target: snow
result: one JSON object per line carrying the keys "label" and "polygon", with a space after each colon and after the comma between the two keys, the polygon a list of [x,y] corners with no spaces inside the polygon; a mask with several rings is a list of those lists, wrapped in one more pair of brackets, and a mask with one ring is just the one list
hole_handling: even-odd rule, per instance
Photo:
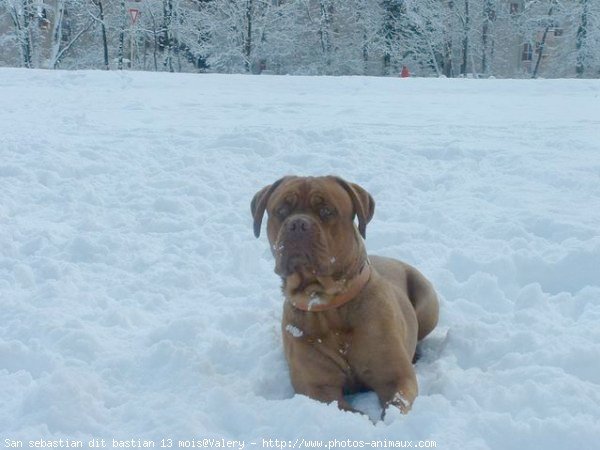
{"label": "snow", "polygon": [[291,335],[296,338],[302,337],[304,333],[298,328],[291,324],[286,324],[285,329],[285,331],[289,333]]}
{"label": "snow", "polygon": [[[91,439],[128,440],[131,446],[145,440],[178,448],[178,439],[213,445],[238,439],[248,448],[301,445],[301,439],[338,440],[337,445],[374,441],[423,441],[447,449],[596,448],[600,434],[600,81],[539,81],[296,77],[0,70],[0,75],[0,353],[0,446],[22,440],[25,448],[39,440],[82,440],[87,447]],[[281,292],[266,236],[254,240],[248,204],[256,191],[285,174],[338,174],[365,187],[377,201],[375,217],[366,230],[368,252],[400,258],[416,266],[432,280],[441,298],[441,324],[422,345],[422,357],[416,365],[420,394],[407,417],[393,409],[379,422],[380,409],[372,392],[355,396],[350,401],[372,417],[354,414],[293,394],[281,345]]]}

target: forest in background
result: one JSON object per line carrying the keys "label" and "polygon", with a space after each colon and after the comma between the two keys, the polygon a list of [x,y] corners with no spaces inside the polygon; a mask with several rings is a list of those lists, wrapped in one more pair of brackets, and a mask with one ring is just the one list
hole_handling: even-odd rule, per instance
{"label": "forest in background", "polygon": [[535,78],[573,77],[600,78],[600,0],[594,0],[271,0],[0,0],[0,66],[57,69],[120,69],[183,72],[258,73],[316,75],[360,75],[397,76],[404,66],[418,76]]}

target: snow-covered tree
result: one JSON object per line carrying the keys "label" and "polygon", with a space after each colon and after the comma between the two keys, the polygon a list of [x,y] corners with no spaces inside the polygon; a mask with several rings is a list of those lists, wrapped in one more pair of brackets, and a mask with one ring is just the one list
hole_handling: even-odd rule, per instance
{"label": "snow-covered tree", "polygon": [[451,58],[446,62],[446,54],[449,47],[447,29],[451,9],[441,4],[439,0],[387,0],[382,3],[385,9],[381,30],[383,47],[384,73],[389,74],[392,67],[392,73],[398,74],[402,66],[408,66],[413,73],[424,75],[442,75],[447,67],[451,66]]}
{"label": "snow-covered tree", "polygon": [[[0,64],[28,67],[79,68],[185,71],[200,69],[222,72],[301,74],[344,74],[397,75],[405,64],[414,75],[433,76],[559,76],[600,77],[600,1],[592,0],[200,0],[0,0]],[[134,24],[130,15],[131,7],[141,11]]]}
{"label": "snow-covered tree", "polygon": [[92,27],[95,23],[94,19],[89,14],[88,3],[81,0],[57,0],[53,6],[51,15],[53,16],[48,20],[50,25],[49,50],[47,60],[45,65],[49,68],[58,68],[62,59]]}
{"label": "snow-covered tree", "polygon": [[272,7],[271,3],[254,0],[214,0],[203,5],[200,11],[198,25],[202,31],[202,37],[198,45],[211,67],[219,71],[232,72],[250,72],[257,59],[262,42],[262,36],[265,31],[265,19]]}
{"label": "snow-covered tree", "polygon": [[34,56],[36,42],[34,37],[38,34],[37,31],[38,24],[43,18],[38,16],[37,11],[32,0],[3,0],[3,2],[13,26],[15,41],[18,45],[22,66],[28,68],[35,67]]}
{"label": "snow-covered tree", "polygon": [[98,22],[101,33],[101,38],[103,54],[103,69],[109,70],[110,66],[109,61],[108,40],[107,35],[107,28],[105,20],[104,9],[104,0],[92,0],[97,7],[97,14],[93,13],[91,15],[92,18]]}
{"label": "snow-covered tree", "polygon": [[575,52],[571,54],[570,65],[574,57],[576,77],[580,78],[587,77],[598,77],[600,74],[600,2],[593,0],[577,0],[576,6],[570,10],[569,19],[573,26],[569,28],[570,33],[567,38],[569,42],[575,41]]}

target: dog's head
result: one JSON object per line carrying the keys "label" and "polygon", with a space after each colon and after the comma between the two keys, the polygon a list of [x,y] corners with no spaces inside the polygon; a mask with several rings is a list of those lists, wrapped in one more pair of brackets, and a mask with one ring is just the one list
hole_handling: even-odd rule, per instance
{"label": "dog's head", "polygon": [[[362,239],[366,234],[366,226],[373,216],[375,203],[370,194],[361,187],[335,176],[317,177],[303,177],[287,176],[260,190],[254,197],[251,204],[255,236],[259,238],[264,211],[268,212],[267,234],[276,263],[275,271],[284,281],[284,290],[290,295],[306,292],[313,294],[334,294],[341,281],[358,273],[367,258]],[[358,229],[353,221],[358,217]]]}

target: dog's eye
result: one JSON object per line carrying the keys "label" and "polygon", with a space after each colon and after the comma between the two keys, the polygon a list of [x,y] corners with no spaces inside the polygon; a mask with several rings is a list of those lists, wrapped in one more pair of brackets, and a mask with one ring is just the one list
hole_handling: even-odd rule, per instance
{"label": "dog's eye", "polygon": [[275,214],[278,218],[282,220],[286,218],[290,213],[290,207],[287,205],[282,205],[276,209]]}
{"label": "dog's eye", "polygon": [[335,214],[334,210],[326,206],[324,206],[319,209],[319,214],[321,219],[324,220],[330,219]]}

